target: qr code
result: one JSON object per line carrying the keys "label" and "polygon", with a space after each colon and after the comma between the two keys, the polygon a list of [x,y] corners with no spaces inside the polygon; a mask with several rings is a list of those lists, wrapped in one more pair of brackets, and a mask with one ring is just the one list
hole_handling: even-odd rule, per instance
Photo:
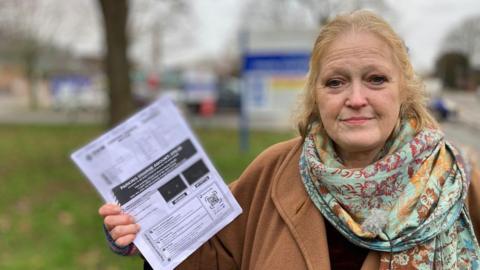
{"label": "qr code", "polygon": [[212,191],[210,194],[204,197],[205,200],[208,204],[210,209],[214,209],[215,208],[217,204],[221,203],[222,200],[218,197],[217,192],[218,191]]}

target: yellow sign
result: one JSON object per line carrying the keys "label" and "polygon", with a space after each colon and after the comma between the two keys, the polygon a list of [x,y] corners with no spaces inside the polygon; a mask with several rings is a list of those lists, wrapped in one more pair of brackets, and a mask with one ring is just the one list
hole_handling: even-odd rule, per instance
{"label": "yellow sign", "polygon": [[271,77],[269,81],[269,89],[277,91],[290,91],[295,90],[295,91],[303,89],[306,82],[306,78],[305,76],[295,75],[277,75],[272,77]]}

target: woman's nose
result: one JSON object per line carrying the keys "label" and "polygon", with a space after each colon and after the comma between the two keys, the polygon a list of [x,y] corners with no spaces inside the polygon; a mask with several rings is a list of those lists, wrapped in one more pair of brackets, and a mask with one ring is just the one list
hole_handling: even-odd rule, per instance
{"label": "woman's nose", "polygon": [[352,83],[350,91],[348,93],[347,99],[345,105],[354,108],[360,108],[365,106],[369,103],[368,102],[366,95],[366,90],[361,83],[353,82],[355,83]]}

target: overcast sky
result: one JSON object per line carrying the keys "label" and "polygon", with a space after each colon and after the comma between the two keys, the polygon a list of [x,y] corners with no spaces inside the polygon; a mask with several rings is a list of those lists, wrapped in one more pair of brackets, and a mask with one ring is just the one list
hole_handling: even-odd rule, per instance
{"label": "overcast sky", "polygon": [[463,19],[475,15],[480,15],[480,0],[424,0],[420,1],[410,0],[404,0],[402,1],[388,1],[393,8],[398,12],[399,22],[395,27],[405,40],[408,46],[411,50],[412,60],[417,69],[423,70],[432,68],[432,66],[439,50],[444,37],[448,31],[460,24]]}
{"label": "overcast sky", "polygon": [[[392,22],[394,27],[405,40],[411,51],[412,60],[416,69],[420,71],[431,69],[440,48],[442,40],[448,31],[459,24],[467,17],[480,14],[480,0],[405,0],[399,1],[387,0],[388,5],[396,11],[396,17]],[[199,56],[205,56],[218,57],[219,53],[227,46],[231,46],[231,42],[235,37],[237,29],[241,20],[240,16],[246,0],[194,0],[194,12],[197,19],[191,28],[195,33],[191,39],[180,46],[175,46],[175,50],[170,51],[163,56],[170,62],[179,59],[187,59]],[[89,14],[90,19],[84,15],[84,22],[90,26],[82,31],[81,35],[75,32],[69,34],[76,40],[71,43],[82,52],[98,53],[102,39],[99,31],[100,23],[97,7],[96,0],[72,0],[59,2],[63,4],[84,2],[82,9],[87,7],[91,11],[81,14]],[[136,56],[146,55],[148,50],[140,48],[136,51]],[[79,14],[76,9],[69,7],[69,11]],[[50,2],[55,0],[45,0]]]}
{"label": "overcast sky", "polygon": [[[401,1],[389,0],[387,2],[391,8],[395,10],[396,14],[396,18],[392,21],[394,27],[405,40],[410,50],[413,64],[417,70],[423,72],[431,69],[439,51],[441,44],[446,33],[454,27],[459,25],[465,18],[475,15],[480,15],[480,0],[403,0]],[[203,0],[201,1],[195,1],[196,5],[196,9],[202,21],[202,31],[200,31],[202,38],[197,40],[207,54],[214,54],[224,46],[228,44],[225,41],[233,38],[234,30],[238,25],[240,21],[238,17],[240,14],[242,0]]]}

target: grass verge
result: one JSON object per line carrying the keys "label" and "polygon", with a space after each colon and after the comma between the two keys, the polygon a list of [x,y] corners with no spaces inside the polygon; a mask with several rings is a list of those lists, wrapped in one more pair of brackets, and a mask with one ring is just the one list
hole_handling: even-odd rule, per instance
{"label": "grass verge", "polygon": [[[141,260],[137,258],[122,258],[113,254],[106,248],[101,228],[101,221],[96,213],[101,201],[97,193],[69,159],[69,153],[101,134],[102,130],[100,126],[80,125],[51,126],[29,125],[2,125],[0,129],[0,180],[2,184],[0,190],[0,257],[0,269],[12,270],[17,269],[100,269],[104,270],[125,269],[141,269]],[[221,174],[228,182],[238,177],[243,170],[257,154],[270,145],[295,135],[289,133],[261,132],[252,132],[250,138],[250,152],[240,153],[238,143],[238,132],[234,130],[210,129],[198,129],[196,132],[206,151]]]}

